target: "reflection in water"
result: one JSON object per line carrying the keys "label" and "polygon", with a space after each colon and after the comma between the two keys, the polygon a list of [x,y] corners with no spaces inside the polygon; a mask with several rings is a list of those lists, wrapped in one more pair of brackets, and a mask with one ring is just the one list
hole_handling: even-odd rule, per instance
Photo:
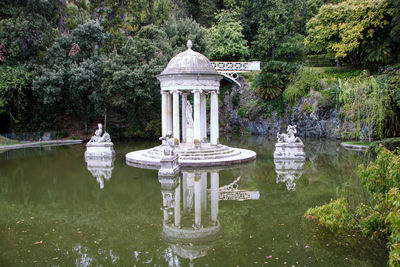
{"label": "reflection in water", "polygon": [[230,184],[225,186],[219,187],[219,173],[217,170],[211,171],[197,170],[189,171],[187,170],[172,178],[158,177],[161,184],[161,191],[163,199],[163,205],[161,209],[163,212],[163,227],[161,237],[169,244],[169,248],[165,252],[166,258],[173,262],[180,261],[176,256],[190,260],[191,262],[195,259],[206,256],[208,252],[213,246],[215,241],[220,237],[221,227],[218,218],[219,204],[219,200],[236,200],[241,201],[249,199],[259,199],[259,191],[247,191],[238,189],[238,183],[240,177]]}
{"label": "reflection in water", "polygon": [[286,183],[287,190],[292,191],[296,190],[296,183],[295,181],[299,179],[302,175],[303,170],[303,166],[305,161],[300,159],[274,159],[275,169],[277,175],[276,180],[276,184],[282,183]]}
{"label": "reflection in water", "polygon": [[104,188],[104,180],[108,181],[111,179],[114,166],[114,162],[115,158],[105,157],[107,158],[99,157],[85,157],[85,160],[87,164],[87,167],[90,172],[96,179],[100,186],[100,190]]}

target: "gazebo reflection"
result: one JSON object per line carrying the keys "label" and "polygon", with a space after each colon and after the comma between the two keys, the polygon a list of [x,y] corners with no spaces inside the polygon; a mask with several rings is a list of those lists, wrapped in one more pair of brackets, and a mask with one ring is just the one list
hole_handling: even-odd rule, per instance
{"label": "gazebo reflection", "polygon": [[259,191],[251,191],[239,190],[237,184],[240,179],[240,177],[228,185],[220,187],[220,183],[219,170],[184,170],[177,176],[173,178],[165,178],[159,177],[163,202],[161,210],[163,211],[163,222],[161,238],[169,244],[173,254],[192,261],[198,258],[206,256],[208,252],[222,235],[221,226],[218,219],[219,205],[219,200],[236,200],[259,199]]}

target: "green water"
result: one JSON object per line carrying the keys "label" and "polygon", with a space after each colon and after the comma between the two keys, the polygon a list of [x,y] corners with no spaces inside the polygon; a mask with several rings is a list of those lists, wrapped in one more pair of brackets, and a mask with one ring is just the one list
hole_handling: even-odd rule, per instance
{"label": "green water", "polygon": [[[307,159],[297,173],[298,179],[293,183],[278,182],[272,155],[275,141],[260,137],[236,138],[223,138],[222,143],[237,147],[247,148],[257,152],[257,160],[252,163],[212,172],[218,175],[218,187],[230,184],[240,176],[236,189],[259,194],[259,199],[247,200],[219,200],[217,212],[219,231],[204,238],[193,239],[169,238],[165,236],[163,225],[173,224],[176,210],[167,208],[162,196],[183,190],[183,175],[179,177],[175,185],[168,189],[158,181],[157,171],[136,168],[126,165],[124,155],[130,151],[152,147],[158,143],[148,141],[116,142],[115,147],[117,155],[112,167],[107,169],[112,178],[97,181],[92,172],[96,175],[96,168],[89,171],[83,155],[85,150],[84,145],[63,146],[9,151],[0,154],[0,266],[143,266],[188,266],[191,262],[195,266],[385,266],[387,256],[383,245],[369,240],[346,236],[338,236],[322,231],[312,222],[306,221],[302,216],[307,208],[326,203],[332,198],[346,196],[353,205],[365,197],[356,174],[357,166],[367,160],[363,152],[349,152],[340,147],[338,142],[323,140],[305,140]],[[216,223],[210,223],[212,201],[208,195],[199,232]],[[187,212],[182,208],[181,228],[194,226],[193,209]],[[211,190],[211,170],[204,169],[190,171],[193,175],[207,177],[207,187]]]}

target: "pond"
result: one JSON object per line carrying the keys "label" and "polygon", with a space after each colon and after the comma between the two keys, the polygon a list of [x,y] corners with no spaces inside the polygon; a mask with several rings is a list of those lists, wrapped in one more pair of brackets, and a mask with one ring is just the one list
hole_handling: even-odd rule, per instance
{"label": "pond", "polygon": [[357,166],[368,159],[363,152],[346,151],[335,141],[311,139],[304,141],[307,160],[303,163],[295,164],[296,168],[287,170],[273,160],[275,138],[251,137],[226,137],[220,142],[235,147],[251,149],[257,153],[257,159],[252,163],[221,169],[184,170],[182,174],[173,181],[159,180],[156,170],[134,168],[125,164],[125,154],[131,151],[153,147],[158,142],[148,141],[115,142],[116,161],[99,166],[94,162],[84,162],[85,145],[24,149],[0,153],[0,266],[140,266],[144,265],[163,266],[284,266],[385,266],[387,256],[384,246],[373,241],[349,236],[337,236],[319,229],[314,222],[309,222],[302,217],[308,208],[327,203],[330,199],[345,196],[353,204],[365,198],[357,174]]}

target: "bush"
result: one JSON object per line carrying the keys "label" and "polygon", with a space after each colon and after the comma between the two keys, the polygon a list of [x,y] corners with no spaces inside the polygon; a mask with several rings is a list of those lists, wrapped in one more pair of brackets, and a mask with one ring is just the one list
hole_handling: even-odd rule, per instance
{"label": "bush", "polygon": [[280,61],[270,61],[264,64],[262,72],[257,75],[252,83],[252,86],[257,92],[260,96],[266,99],[270,98],[271,99],[278,97],[282,92],[287,84],[290,80],[292,75],[298,70],[299,66],[296,64]]}
{"label": "bush", "polygon": [[357,233],[360,229],[363,234],[372,238],[378,238],[387,241],[387,247],[390,249],[388,262],[389,266],[400,266],[400,160],[400,151],[398,150],[392,152],[381,146],[377,150],[377,158],[366,167],[361,165],[359,174],[365,191],[373,195],[375,205],[369,205],[362,202],[358,205],[354,214],[350,213],[347,201],[343,198],[337,200],[333,200],[329,203],[319,207],[311,208],[303,215],[308,219],[312,219],[317,221],[319,225],[332,231],[339,232],[353,231]]}
{"label": "bush", "polygon": [[64,138],[68,136],[69,135],[68,131],[67,131],[63,129],[64,130],[57,131],[57,138]]}
{"label": "bush", "polygon": [[306,213],[305,212],[305,217],[308,219],[316,220],[318,223],[320,225],[331,231],[347,231],[355,228],[355,222],[350,212],[348,207],[349,205],[346,199],[340,198],[341,199],[333,200],[327,204],[317,207],[308,209]]}
{"label": "bush", "polygon": [[395,137],[391,138],[387,138],[382,140],[372,142],[371,144],[368,148],[367,152],[374,154],[375,154],[376,149],[381,145],[389,150],[394,151],[395,149],[400,147],[400,137]]}
{"label": "bush", "polygon": [[283,97],[284,101],[288,103],[293,104],[299,99],[307,95],[311,90],[320,91],[322,88],[320,76],[319,72],[315,71],[316,70],[305,68],[301,68],[296,74],[296,78],[291,82],[283,93]]}

